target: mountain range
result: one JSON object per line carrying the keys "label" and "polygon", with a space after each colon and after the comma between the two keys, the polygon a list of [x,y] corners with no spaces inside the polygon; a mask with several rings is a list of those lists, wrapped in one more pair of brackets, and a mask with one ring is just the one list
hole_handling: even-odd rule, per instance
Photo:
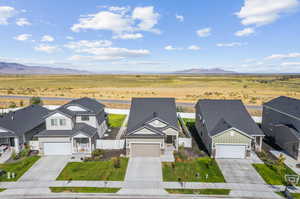
{"label": "mountain range", "polygon": [[204,69],[198,68],[191,68],[193,69],[188,69],[180,71],[177,71],[173,73],[180,74],[235,74],[238,72],[227,70],[226,70],[219,68]]}
{"label": "mountain range", "polygon": [[27,74],[91,74],[91,72],[80,70],[71,69],[63,68],[46,67],[42,66],[27,66],[22,64],[14,63],[0,62],[0,74],[14,74],[18,75]]}

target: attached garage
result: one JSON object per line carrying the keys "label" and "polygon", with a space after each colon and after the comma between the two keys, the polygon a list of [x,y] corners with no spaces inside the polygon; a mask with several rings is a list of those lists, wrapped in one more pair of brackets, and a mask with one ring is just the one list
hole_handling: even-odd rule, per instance
{"label": "attached garage", "polygon": [[131,155],[131,157],[160,157],[161,151],[160,147],[160,143],[131,143],[130,151]]}
{"label": "attached garage", "polygon": [[61,142],[63,143],[45,143],[43,144],[44,148],[44,155],[71,155],[71,143],[65,142]]}
{"label": "attached garage", "polygon": [[218,158],[226,158],[241,159],[245,158],[246,154],[246,145],[228,144],[217,144],[216,146],[215,157]]}

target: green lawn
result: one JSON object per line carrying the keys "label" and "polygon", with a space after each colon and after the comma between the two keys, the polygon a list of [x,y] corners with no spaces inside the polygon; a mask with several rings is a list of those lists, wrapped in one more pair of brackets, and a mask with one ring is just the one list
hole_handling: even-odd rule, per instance
{"label": "green lawn", "polygon": [[121,189],[119,188],[108,188],[90,187],[49,187],[51,191],[51,192],[58,193],[62,192],[79,193],[115,193],[119,191]]}
{"label": "green lawn", "polygon": [[0,192],[2,192],[6,190],[5,188],[0,188]]}
{"label": "green lawn", "polygon": [[[210,157],[202,157],[204,158],[199,158],[182,162],[168,163],[163,163],[163,180],[166,181],[179,181],[179,177],[183,182],[225,182],[225,181],[224,177],[219,168],[217,164],[214,160],[211,160],[211,165],[209,162]],[[208,178],[206,180],[206,174],[208,174]]]}
{"label": "green lawn", "polygon": [[30,157],[26,157],[23,159],[17,162],[11,163],[0,164],[0,169],[4,170],[7,172],[14,172],[16,175],[17,176],[13,179],[7,179],[7,177],[8,176],[4,175],[0,177],[0,181],[16,181],[37,161],[40,157],[41,156],[32,156]]}
{"label": "green lawn", "polygon": [[196,194],[213,195],[229,195],[230,191],[229,189],[166,189],[167,192],[173,194]]}
{"label": "green lawn", "polygon": [[124,180],[128,162],[128,158],[121,158],[121,161],[120,168],[114,168],[113,162],[112,160],[102,161],[80,162],[72,162],[68,163],[58,177],[57,180],[97,180],[118,181],[122,181]]}
{"label": "green lawn", "polygon": [[126,117],[126,115],[113,114],[109,114],[108,117],[108,123],[110,127],[121,127],[123,122]]}
{"label": "green lawn", "polygon": [[269,166],[265,164],[253,164],[254,167],[259,174],[260,174],[267,184],[278,185],[286,184],[285,183],[284,175],[287,174],[295,175],[295,174],[290,168],[286,166],[286,170],[284,174],[282,175],[279,174],[276,169],[276,165]]}

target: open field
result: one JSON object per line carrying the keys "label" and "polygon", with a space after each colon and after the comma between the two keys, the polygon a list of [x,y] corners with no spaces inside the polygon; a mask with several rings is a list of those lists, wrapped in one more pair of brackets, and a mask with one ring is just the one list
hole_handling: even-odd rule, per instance
{"label": "open field", "polygon": [[[72,97],[76,98],[86,96],[101,99],[112,99],[129,100],[133,97],[175,97],[178,102],[188,102],[195,103],[199,98],[218,99],[242,99],[245,104],[250,105],[260,105],[264,102],[281,95],[300,98],[300,76],[247,76],[243,75],[213,76],[171,75],[72,75],[66,76],[55,75],[50,76],[44,75],[20,75],[16,76],[12,75],[3,76],[0,76],[0,95],[22,95],[33,96],[56,97]],[[2,106],[6,106],[12,99],[7,100],[1,99]],[[18,100],[17,106],[20,100]]]}

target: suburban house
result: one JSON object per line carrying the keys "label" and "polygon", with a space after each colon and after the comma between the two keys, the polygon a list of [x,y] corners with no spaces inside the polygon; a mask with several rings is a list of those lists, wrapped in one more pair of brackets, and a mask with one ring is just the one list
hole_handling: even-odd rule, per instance
{"label": "suburban house", "polygon": [[46,155],[69,155],[73,154],[86,155],[90,155],[96,146],[96,139],[102,138],[107,128],[106,118],[106,114],[104,110],[104,105],[93,99],[87,98],[81,98],[72,101],[62,106],[48,114],[44,118],[46,125],[46,129],[37,135],[40,147],[40,153]]}
{"label": "suburban house", "polygon": [[133,157],[141,156],[152,157],[160,157],[168,147],[168,149],[176,150],[178,147],[178,136],[180,128],[179,128],[176,110],[175,98],[133,98],[132,100],[127,129],[125,136],[126,148],[127,155]]}
{"label": "suburban house", "polygon": [[199,100],[196,105],[196,128],[199,135],[211,156],[217,158],[245,158],[250,156],[252,150],[260,151],[264,134],[253,120],[247,111],[241,100],[213,100],[205,99],[203,100]]}
{"label": "suburban house", "polygon": [[9,148],[13,149],[18,153],[24,146],[26,144],[32,139],[34,135],[38,134],[41,131],[45,129],[45,123],[43,119],[45,115],[49,114],[49,110],[39,105],[31,105],[24,108],[4,114],[4,115],[0,116],[0,145],[4,146],[8,146]]}
{"label": "suburban house", "polygon": [[270,137],[275,143],[283,149],[291,156],[297,160],[300,160],[299,150],[300,140],[300,100],[292,98],[281,96],[270,101],[264,104],[263,105],[262,129],[266,135]]}

